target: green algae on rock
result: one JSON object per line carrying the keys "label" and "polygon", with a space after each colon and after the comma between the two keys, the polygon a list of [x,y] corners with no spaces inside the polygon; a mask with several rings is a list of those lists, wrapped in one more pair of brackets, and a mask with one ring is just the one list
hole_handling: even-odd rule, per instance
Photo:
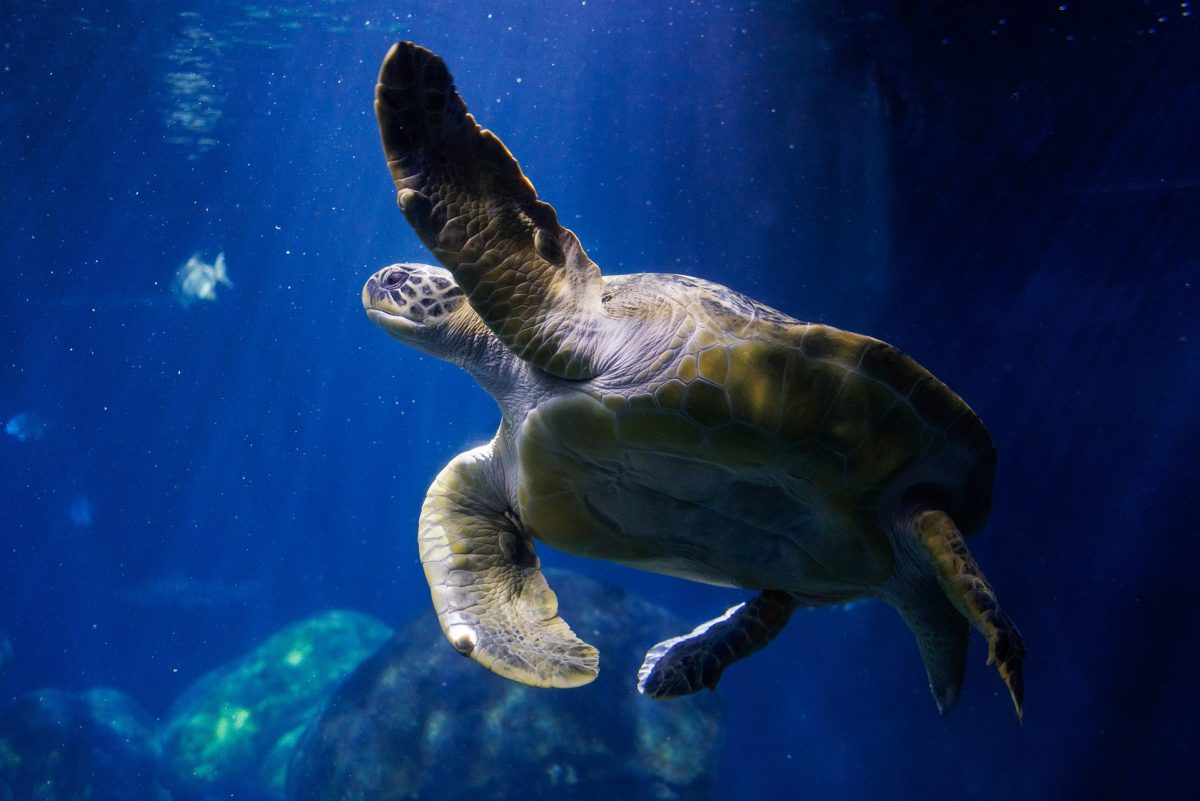
{"label": "green algae on rock", "polygon": [[164,780],[173,791],[198,794],[218,786],[250,785],[277,797],[282,795],[282,765],[286,765],[287,755],[303,727],[317,715],[337,684],[391,635],[392,629],[372,617],[349,611],[331,611],[288,626],[244,656],[210,672],[190,687],[172,707],[161,738]]}
{"label": "green algae on rock", "polygon": [[0,711],[0,799],[38,799],[42,801],[96,801],[100,799],[124,799],[128,801],[169,801],[169,796],[157,781],[158,748],[153,720],[131,697],[111,688],[95,688],[79,694],[57,689],[37,690],[24,695]]}
{"label": "green algae on rock", "polygon": [[289,801],[437,799],[441,801],[477,801],[482,798],[561,799],[707,799],[713,797],[720,734],[718,698],[708,694],[661,704],[639,694],[629,678],[641,660],[641,645],[680,626],[668,612],[622,589],[559,571],[550,573],[570,603],[580,629],[607,644],[605,669],[593,684],[567,692],[554,692],[502,681],[479,670],[473,662],[442,646],[436,617],[425,613],[404,627],[342,684],[294,752],[286,789]]}

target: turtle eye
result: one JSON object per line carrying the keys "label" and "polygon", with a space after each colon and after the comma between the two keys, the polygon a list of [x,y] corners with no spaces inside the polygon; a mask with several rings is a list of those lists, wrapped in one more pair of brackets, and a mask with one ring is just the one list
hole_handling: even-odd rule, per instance
{"label": "turtle eye", "polygon": [[395,269],[391,271],[382,279],[381,284],[384,288],[389,290],[398,288],[404,284],[408,278],[408,273],[400,269]]}

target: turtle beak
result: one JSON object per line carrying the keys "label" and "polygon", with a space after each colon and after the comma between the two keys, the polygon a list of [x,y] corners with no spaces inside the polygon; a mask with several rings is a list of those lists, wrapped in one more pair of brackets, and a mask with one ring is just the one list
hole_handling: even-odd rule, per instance
{"label": "turtle beak", "polygon": [[[362,304],[372,322],[379,326],[392,336],[403,341],[407,341],[427,327],[421,321],[415,320],[405,312],[413,307],[408,304],[400,304],[396,293],[394,273],[388,273],[393,268],[385,268],[368,279],[363,288],[361,295]],[[389,286],[388,275],[392,276],[390,283],[394,286]]]}
{"label": "turtle beak", "polygon": [[368,318],[395,338],[406,341],[426,327],[422,324],[413,322],[405,318],[376,309],[367,309]]}

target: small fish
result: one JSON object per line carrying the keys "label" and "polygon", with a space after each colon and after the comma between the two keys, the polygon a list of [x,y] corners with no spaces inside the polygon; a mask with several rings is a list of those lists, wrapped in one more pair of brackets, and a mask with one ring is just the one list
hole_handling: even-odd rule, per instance
{"label": "small fish", "polygon": [[8,420],[5,426],[5,432],[22,442],[26,442],[44,439],[47,427],[45,422],[36,412],[21,412]]}
{"label": "small fish", "polygon": [[180,304],[185,308],[199,300],[217,301],[216,288],[219,283],[232,289],[233,285],[228,277],[224,254],[220,253],[212,265],[201,260],[198,253],[194,255],[177,270],[173,284],[175,294]]}

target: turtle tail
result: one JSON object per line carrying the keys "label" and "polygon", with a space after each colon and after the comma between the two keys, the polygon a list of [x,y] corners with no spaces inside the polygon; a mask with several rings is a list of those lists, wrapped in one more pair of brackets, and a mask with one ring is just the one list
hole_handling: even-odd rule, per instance
{"label": "turtle tail", "polygon": [[[935,695],[943,712],[956,700],[966,646],[966,627],[963,618],[981,632],[988,641],[988,664],[995,665],[1009,692],[1019,720],[1023,711],[1023,689],[1022,666],[1025,649],[1019,629],[1000,607],[995,592],[979,568],[954,522],[946,512],[925,509],[911,518],[913,544],[931,567],[941,593],[905,593],[909,599],[920,599],[915,603],[900,601],[895,604],[917,635]],[[960,617],[949,614],[952,607]]]}

